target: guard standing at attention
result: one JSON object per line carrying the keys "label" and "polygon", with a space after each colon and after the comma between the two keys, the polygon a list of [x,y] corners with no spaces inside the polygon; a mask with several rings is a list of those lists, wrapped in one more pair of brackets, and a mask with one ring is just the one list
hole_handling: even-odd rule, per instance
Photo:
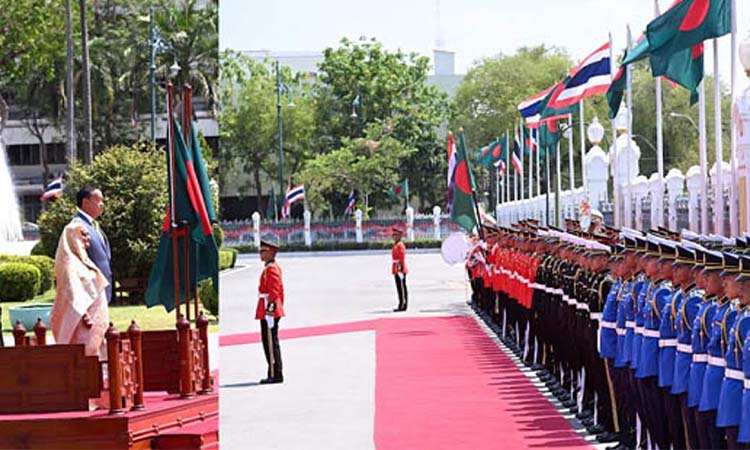
{"label": "guard standing at attention", "polygon": [[408,304],[408,295],[406,283],[406,276],[408,272],[405,260],[406,252],[406,248],[404,244],[401,240],[404,232],[399,228],[395,226],[392,229],[392,238],[394,242],[392,249],[392,274],[394,277],[397,289],[399,304],[394,312],[406,311]]}
{"label": "guard standing at attention", "polygon": [[268,371],[267,378],[261,380],[259,384],[274,384],[283,382],[283,368],[278,337],[278,326],[281,318],[285,316],[284,309],[284,292],[281,269],[275,259],[279,248],[277,243],[268,240],[261,240],[260,251],[260,257],[265,265],[260,280],[258,291],[258,299],[255,318],[260,321],[261,329],[261,336],[266,359],[268,364]]}

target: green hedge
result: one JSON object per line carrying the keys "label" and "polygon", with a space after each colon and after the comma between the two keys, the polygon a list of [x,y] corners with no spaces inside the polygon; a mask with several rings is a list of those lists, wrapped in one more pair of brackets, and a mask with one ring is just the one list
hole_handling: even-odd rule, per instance
{"label": "green hedge", "polygon": [[0,265],[0,301],[15,302],[19,302],[26,301],[35,297],[40,288],[41,282],[41,274],[39,269],[35,266],[31,264],[16,262],[7,262]]}
{"label": "green hedge", "polygon": [[[376,241],[374,242],[365,242],[361,243],[351,242],[323,242],[313,243],[308,248],[304,243],[282,244],[280,247],[280,252],[327,251],[369,250],[376,250],[391,249],[394,244],[390,241]],[[442,241],[438,240],[417,240],[413,242],[405,242],[407,249],[426,248],[440,248]],[[234,247],[239,253],[257,253],[258,249],[253,245],[242,245]]]}
{"label": "green hedge", "polygon": [[20,256],[0,255],[0,264],[7,263],[21,263],[30,264],[38,268],[40,272],[40,285],[38,293],[41,294],[46,292],[54,286],[55,278],[55,264],[53,259],[46,256],[35,255],[29,256]]}
{"label": "green hedge", "polygon": [[222,248],[219,252],[219,260],[220,270],[224,270],[226,269],[233,268],[235,264],[236,260],[236,254],[233,252]]}
{"label": "green hedge", "polygon": [[211,279],[208,279],[201,282],[199,286],[199,298],[204,308],[214,316],[218,317],[219,313],[219,305],[218,296],[215,290]]}
{"label": "green hedge", "polygon": [[217,247],[220,248],[223,244],[224,236],[224,232],[220,225],[216,223],[212,225],[212,227],[213,233]]}

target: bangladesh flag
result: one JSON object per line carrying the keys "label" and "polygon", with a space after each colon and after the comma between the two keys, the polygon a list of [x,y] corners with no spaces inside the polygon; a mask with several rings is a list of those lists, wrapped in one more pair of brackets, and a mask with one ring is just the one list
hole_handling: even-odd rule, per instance
{"label": "bangladesh flag", "polygon": [[503,144],[506,139],[502,139],[494,141],[476,152],[477,165],[479,164],[486,168],[489,168],[499,160],[504,159],[507,152]]}
{"label": "bangladesh flag", "polygon": [[[157,254],[153,263],[146,293],[146,304],[150,307],[161,304],[169,311],[175,308],[174,264],[178,264],[181,284],[185,279],[185,259],[188,258],[189,268],[188,278],[190,291],[195,292],[197,284],[204,279],[212,279],[218,295],[218,277],[219,265],[218,250],[212,231],[212,224],[216,219],[209,181],[197,136],[194,129],[188,138],[192,145],[187,146],[178,122],[173,121],[175,146],[173,150],[175,167],[173,200],[174,204],[174,221],[178,224],[185,222],[186,226],[178,230],[178,251],[177,262],[173,258],[173,241],[170,228],[171,212],[168,207]],[[184,291],[185,287],[181,285],[180,301],[185,301]],[[185,250],[187,240],[187,253]]]}
{"label": "bangladesh flag", "polygon": [[[660,67],[665,67],[667,61],[680,52],[691,49],[706,40],[719,37],[731,32],[731,0],[682,0],[648,24],[646,34],[649,42],[652,61],[652,66],[654,58],[662,62]],[[664,73],[654,73],[655,77]]]}
{"label": "bangladesh flag", "polygon": [[392,199],[396,200],[400,198],[408,198],[408,181],[406,179],[393,186],[389,189],[388,194]]}
{"label": "bangladesh flag", "polygon": [[567,118],[568,115],[578,112],[579,106],[577,102],[569,106],[561,108],[553,108],[548,106],[550,99],[557,96],[560,91],[564,90],[571,77],[567,76],[563,81],[558,83],[556,87],[549,92],[549,93],[542,101],[539,108],[542,120],[547,119],[551,120],[554,118]]}
{"label": "bangladesh flag", "polygon": [[463,133],[461,133],[456,151],[457,151],[457,160],[454,180],[451,213],[451,220],[469,232],[472,232],[477,226],[476,208],[474,204],[473,193],[476,187],[475,181],[467,155],[465,146]]}

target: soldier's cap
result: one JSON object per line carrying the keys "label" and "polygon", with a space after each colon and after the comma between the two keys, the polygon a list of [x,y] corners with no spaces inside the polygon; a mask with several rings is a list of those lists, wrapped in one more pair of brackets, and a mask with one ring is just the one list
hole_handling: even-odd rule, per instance
{"label": "soldier's cap", "polygon": [[636,251],[636,242],[634,237],[632,237],[625,235],[627,236],[623,236],[623,243],[625,251],[629,252],[633,252]]}
{"label": "soldier's cap", "polygon": [[706,252],[705,254],[705,249],[701,247],[702,248],[696,248],[692,249],[694,254],[694,258],[693,269],[698,270],[703,270],[705,262]]}
{"label": "soldier's cap", "polygon": [[660,255],[659,258],[660,262],[670,262],[676,260],[676,252],[675,245],[671,243],[665,241],[663,242],[659,242],[659,251]]}
{"label": "soldier's cap", "polygon": [[704,254],[703,271],[705,273],[723,270],[723,258],[722,253],[707,249],[703,252]]}
{"label": "soldier's cap", "polygon": [[739,274],[736,279],[738,281],[750,281],[750,255],[741,255],[740,258],[740,270]]}
{"label": "soldier's cap", "polygon": [[693,242],[700,241],[701,237],[698,234],[691,231],[687,229],[683,229],[680,234],[681,238],[684,240],[693,241]]}
{"label": "soldier's cap", "polygon": [[736,237],[735,240],[735,247],[739,249],[744,249],[748,248],[748,241],[740,237]]}
{"label": "soldier's cap", "polygon": [[635,238],[634,236],[635,244],[635,252],[641,254],[646,254],[647,252],[647,246],[648,242],[645,238],[636,236]]}
{"label": "soldier's cap", "polygon": [[727,252],[722,253],[723,260],[723,264],[722,271],[720,276],[725,277],[736,276],[740,271],[740,266],[739,255],[733,253]]}
{"label": "soldier's cap", "polygon": [[675,259],[672,266],[693,266],[695,262],[695,255],[694,251],[682,245],[677,245],[675,248]]}
{"label": "soldier's cap", "polygon": [[403,231],[401,227],[396,225],[395,225],[391,227],[391,232],[394,233],[399,234],[403,234]]}
{"label": "soldier's cap", "polygon": [[275,252],[279,251],[279,247],[278,238],[275,236],[269,236],[271,237],[262,238],[260,242],[260,248],[262,249],[264,248],[269,249]]}
{"label": "soldier's cap", "polygon": [[676,238],[680,238],[680,233],[674,231],[662,226],[658,226],[658,230],[661,231],[664,235]]}

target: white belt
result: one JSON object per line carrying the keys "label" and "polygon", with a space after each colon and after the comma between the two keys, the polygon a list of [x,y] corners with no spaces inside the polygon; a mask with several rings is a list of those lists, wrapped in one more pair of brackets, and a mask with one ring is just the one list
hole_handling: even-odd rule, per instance
{"label": "white belt", "polygon": [[726,361],[725,359],[720,357],[716,357],[709,355],[708,357],[708,361],[709,365],[720,367],[726,367]]}
{"label": "white belt", "polygon": [[263,294],[259,293],[258,295],[260,299],[265,299],[269,298],[269,295],[271,294]]}
{"label": "white belt", "polygon": [[682,344],[678,342],[677,345],[677,351],[682,352],[680,353],[692,354],[693,352],[692,345],[688,344]]}
{"label": "white belt", "polygon": [[400,260],[392,260],[393,263],[400,263]]}
{"label": "white belt", "polygon": [[708,354],[703,353],[701,354],[693,354],[692,357],[692,361],[695,363],[706,363],[708,360]]}
{"label": "white belt", "polygon": [[635,321],[626,321],[626,328],[634,328],[635,326]]}
{"label": "white belt", "polygon": [[660,334],[658,330],[652,330],[644,328],[643,335],[645,337],[658,339],[660,336]]}
{"label": "white belt", "polygon": [[645,331],[645,327],[643,326],[636,326],[635,329],[635,333],[638,334],[643,335],[644,331]]}
{"label": "white belt", "polygon": [[593,320],[601,321],[602,315],[602,313],[600,312],[591,312],[590,314],[590,318]]}
{"label": "white belt", "polygon": [[603,328],[616,329],[616,323],[614,322],[602,321],[601,323],[601,327]]}
{"label": "white belt", "polygon": [[627,329],[620,328],[616,328],[616,332],[618,336],[622,336],[626,335],[627,331]]}
{"label": "white belt", "polygon": [[577,309],[582,310],[589,311],[589,305],[585,303],[577,303]]}
{"label": "white belt", "polygon": [[675,338],[673,339],[660,339],[659,342],[659,346],[660,348],[669,347],[675,347],[677,344],[677,339]]}
{"label": "white belt", "polygon": [[749,390],[750,390],[750,379],[745,379],[744,382],[744,389]]}
{"label": "white belt", "polygon": [[561,289],[553,289],[553,293],[559,295],[563,296],[565,295],[563,290]]}
{"label": "white belt", "polygon": [[729,369],[725,369],[725,370],[724,374],[725,378],[741,381],[744,381],[744,374],[741,370]]}

